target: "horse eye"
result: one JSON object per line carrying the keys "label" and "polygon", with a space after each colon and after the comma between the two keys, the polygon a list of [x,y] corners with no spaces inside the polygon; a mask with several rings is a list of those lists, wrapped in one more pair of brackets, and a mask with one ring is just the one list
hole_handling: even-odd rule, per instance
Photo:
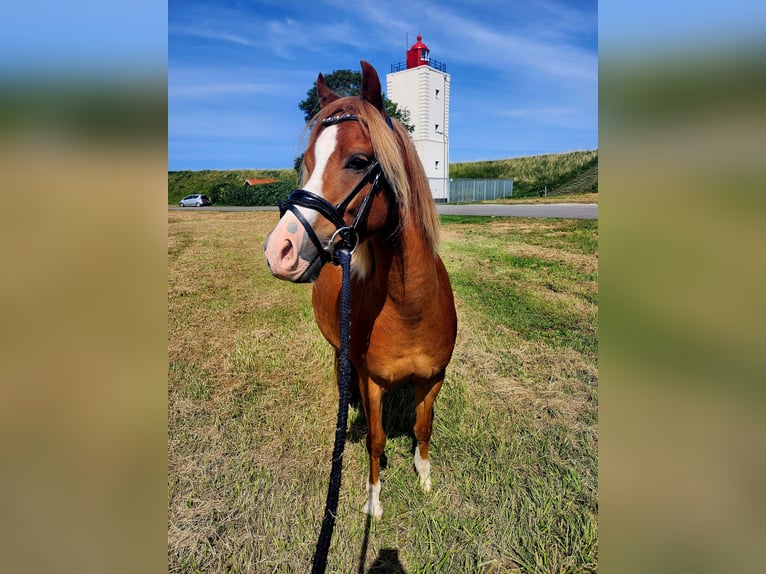
{"label": "horse eye", "polygon": [[370,164],[370,160],[363,156],[354,156],[348,161],[347,168],[360,171],[366,169]]}

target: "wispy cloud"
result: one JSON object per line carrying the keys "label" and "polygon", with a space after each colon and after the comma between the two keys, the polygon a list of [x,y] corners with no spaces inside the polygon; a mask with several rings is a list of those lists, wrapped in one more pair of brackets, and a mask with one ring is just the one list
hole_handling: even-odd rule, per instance
{"label": "wispy cloud", "polygon": [[[439,57],[445,61],[469,63],[486,68],[510,71],[522,66],[538,73],[580,81],[595,81],[597,77],[597,54],[578,45],[577,39],[585,35],[595,38],[596,28],[595,12],[578,10],[571,6],[557,2],[536,3],[532,16],[528,2],[510,1],[499,6],[493,1],[482,7],[480,2],[465,3],[462,10],[434,1],[395,0],[384,4],[373,0],[359,0],[355,3],[359,24],[355,33],[364,30],[362,35],[369,42],[384,43],[402,50],[404,34],[409,32],[411,43],[421,27],[428,30],[428,39],[433,53],[437,44]],[[309,37],[318,32],[325,42],[332,42],[343,36],[324,35],[323,30],[307,30]],[[329,2],[339,8],[346,4],[338,0]],[[413,7],[417,12],[417,18],[412,17]]]}
{"label": "wispy cloud", "polygon": [[224,30],[214,25],[206,26],[179,26],[170,26],[168,31],[170,35],[202,39],[235,44],[245,46],[255,47],[257,44],[244,35]]}
{"label": "wispy cloud", "polygon": [[[502,28],[496,25],[489,25],[453,12],[447,8],[433,6],[429,11],[429,17],[435,22],[442,22],[445,28],[458,27],[466,41],[459,44],[447,42],[442,48],[445,52],[445,57],[453,61],[474,63],[484,67],[491,67],[507,73],[515,72],[521,67],[529,71],[563,79],[593,82],[597,81],[597,55],[565,40],[567,36],[557,19],[552,20],[545,39],[524,30],[514,31]],[[561,33],[554,32],[561,28]]]}

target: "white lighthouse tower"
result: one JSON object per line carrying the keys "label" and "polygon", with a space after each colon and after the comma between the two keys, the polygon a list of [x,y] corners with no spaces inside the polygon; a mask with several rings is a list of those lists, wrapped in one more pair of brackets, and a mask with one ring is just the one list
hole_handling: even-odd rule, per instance
{"label": "white lighthouse tower", "polygon": [[428,178],[432,194],[436,202],[446,202],[449,197],[449,117],[450,77],[444,64],[431,59],[428,47],[422,41],[422,37],[418,34],[417,41],[407,52],[407,61],[391,66],[391,73],[387,75],[387,97],[399,106],[408,110],[415,129],[412,138]]}

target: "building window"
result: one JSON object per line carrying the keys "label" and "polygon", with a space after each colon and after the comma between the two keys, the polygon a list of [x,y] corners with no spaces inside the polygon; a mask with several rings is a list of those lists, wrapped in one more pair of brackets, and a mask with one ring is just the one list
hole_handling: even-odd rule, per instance
{"label": "building window", "polygon": [[438,171],[439,162],[437,159],[435,162],[435,169],[437,169]]}
{"label": "building window", "polygon": [[435,89],[435,98],[438,99],[439,97],[440,91],[439,89]]}
{"label": "building window", "polygon": [[439,124],[435,124],[435,130],[438,134],[439,130]]}

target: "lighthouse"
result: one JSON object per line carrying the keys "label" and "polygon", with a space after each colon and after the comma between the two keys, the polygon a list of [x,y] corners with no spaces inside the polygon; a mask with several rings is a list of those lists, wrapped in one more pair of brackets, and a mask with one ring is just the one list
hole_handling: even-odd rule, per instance
{"label": "lighthouse", "polygon": [[446,202],[449,197],[449,118],[450,76],[446,71],[446,65],[431,58],[429,48],[422,42],[422,35],[417,35],[417,41],[406,53],[406,61],[391,66],[391,72],[387,76],[387,97],[401,108],[406,108],[410,114],[410,119],[415,128],[412,138],[428,178],[432,194],[436,202]]}

